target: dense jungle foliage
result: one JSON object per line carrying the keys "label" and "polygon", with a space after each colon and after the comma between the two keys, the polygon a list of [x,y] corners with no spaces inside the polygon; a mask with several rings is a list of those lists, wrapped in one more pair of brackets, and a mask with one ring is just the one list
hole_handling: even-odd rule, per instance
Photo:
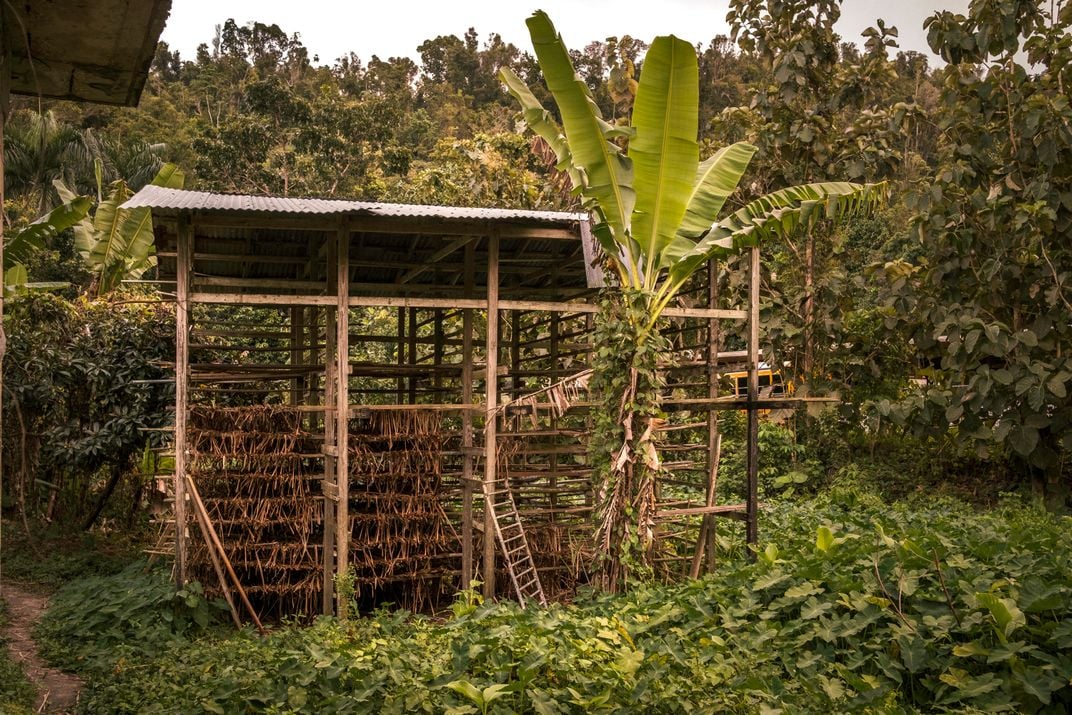
{"label": "dense jungle foliage", "polygon": [[[1072,113],[1064,89],[1069,69],[1069,4],[994,0],[974,3],[967,17],[943,12],[927,20],[930,44],[946,63],[933,67],[924,54],[896,50],[896,29],[879,22],[861,38],[841,38],[834,29],[841,3],[734,1],[729,19],[734,34],[698,45],[700,143],[703,156],[735,140],[749,140],[758,150],[744,181],[749,196],[795,183],[830,179],[892,182],[892,200],[880,215],[839,226],[821,223],[802,236],[786,236],[765,247],[763,335],[766,356],[789,363],[786,373],[808,391],[840,393],[845,429],[875,436],[914,435],[936,455],[946,446],[996,464],[1059,509],[1070,490],[1065,441],[1072,433],[1066,387],[1072,377],[1065,286],[1072,264],[1068,247]],[[509,67],[550,107],[535,58],[495,35],[438,36],[419,44],[419,59],[348,56],[327,64],[310,55],[298,36],[269,23],[225,21],[191,59],[160,47],[139,109],[18,100],[5,135],[8,220],[17,228],[60,203],[53,181],[92,197],[104,185],[137,191],[168,161],[183,168],[187,188],[401,201],[562,209],[577,205],[545,142],[529,140],[497,72]],[[73,523],[91,523],[100,497],[115,489],[138,498],[137,462],[146,444],[135,439],[137,428],[159,426],[167,388],[146,383],[134,392],[120,385],[131,378],[153,380],[152,361],[168,353],[167,320],[119,296],[114,312],[75,301],[65,308],[31,296],[12,303],[14,349],[51,356],[46,360],[9,359],[6,364],[4,506]],[[605,118],[627,123],[647,45],[633,37],[595,41],[570,56]],[[65,230],[25,260],[31,281],[65,281],[61,296],[97,295],[92,271]],[[732,295],[742,277],[730,258],[722,289]],[[130,341],[107,346],[67,340],[73,334]],[[19,331],[40,317],[49,325],[33,335]],[[137,510],[129,500],[108,518]],[[65,409],[44,409],[47,400],[61,400]]]}

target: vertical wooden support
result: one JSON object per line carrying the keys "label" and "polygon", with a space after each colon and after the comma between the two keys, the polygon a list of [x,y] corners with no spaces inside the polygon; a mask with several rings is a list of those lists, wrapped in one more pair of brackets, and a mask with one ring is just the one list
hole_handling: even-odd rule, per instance
{"label": "vertical wooden support", "polygon": [[[549,331],[549,367],[552,383],[558,379],[559,355],[559,331],[560,317],[559,313],[553,313],[550,318]],[[556,442],[555,447],[550,456],[550,470],[549,481],[550,495],[549,499],[551,512],[549,518],[553,524],[558,518],[558,469],[559,457]],[[557,433],[559,425],[558,419],[552,411],[550,415],[550,430]]]}
{"label": "vertical wooden support", "polygon": [[[349,350],[349,287],[350,283],[349,242],[349,228],[343,226],[336,235],[336,327],[337,381],[335,410],[336,416],[336,476],[338,498],[336,510],[336,574],[347,574],[348,567],[351,532],[348,510],[349,480],[348,446],[349,442],[349,377],[350,373]],[[339,597],[336,610],[340,619],[346,617],[348,604]]]}
{"label": "vertical wooden support", "polygon": [[438,308],[433,311],[433,375],[432,386],[433,390],[431,402],[438,403],[442,402],[443,384],[442,373],[440,369],[442,365],[445,342],[444,319],[445,313],[443,309]]}
{"label": "vertical wooden support", "polygon": [[486,365],[485,431],[484,518],[483,559],[484,597],[489,600],[495,596],[495,529],[491,510],[487,506],[491,500],[497,478],[497,420],[495,415],[498,399],[499,302],[499,236],[495,231],[488,238]]}
{"label": "vertical wooden support", "polygon": [[[299,306],[291,306],[290,311],[290,359],[292,368],[304,365],[304,343],[305,339],[304,328],[304,308]],[[294,376],[291,381],[290,405],[295,406],[302,404],[305,389],[304,385],[305,377]]]}
{"label": "vertical wooden support", "polygon": [[411,367],[411,372],[408,379],[409,397],[409,404],[415,404],[417,400],[417,393],[418,381],[416,368],[417,362],[417,344],[418,322],[418,313],[417,308],[410,307],[408,313],[408,333],[407,340],[408,344],[407,353],[408,362]]}
{"label": "vertical wooden support", "polygon": [[[717,521],[714,514],[705,514],[702,521],[699,537],[690,570],[690,578],[697,578],[700,574],[702,565],[706,562],[706,569],[709,573],[715,569],[715,555],[717,532]],[[718,414],[717,410],[709,410],[707,417],[708,438],[707,455],[708,481],[706,495],[706,506],[710,507],[715,505],[717,498],[717,481],[719,465],[719,435]],[[718,318],[713,318],[708,321],[707,361],[708,399],[716,399],[718,395],[718,357],[720,338]],[[718,284],[717,265],[713,259],[708,261],[708,307],[713,309],[718,307]]]}
{"label": "vertical wooden support", "polygon": [[176,330],[174,456],[175,470],[173,485],[174,498],[175,540],[175,575],[177,587],[182,588],[186,580],[187,555],[186,532],[186,474],[188,470],[187,431],[189,372],[189,329],[190,319],[189,284],[192,266],[194,231],[188,217],[184,215],[179,218],[177,237],[176,268]]}
{"label": "vertical wooden support", "polygon": [[[758,398],[759,328],[760,296],[760,252],[758,247],[752,247],[749,252],[749,258],[748,345],[748,395],[747,434],[748,447],[747,462],[747,516],[746,541],[748,545],[753,546],[758,542],[758,421],[759,413],[754,403]],[[754,548],[751,552],[754,559]]]}
{"label": "vertical wooden support", "polygon": [[[510,313],[510,371],[511,375],[510,384],[510,400],[516,399],[523,393],[523,381],[520,374],[521,366],[521,353],[520,344],[522,311],[513,309]],[[520,428],[522,421],[521,414],[516,414],[512,422],[512,431],[517,432]]]}
{"label": "vertical wooden support", "polygon": [[[461,587],[467,589],[474,577],[474,530],[473,515],[474,443],[473,410],[467,409],[462,412],[462,438],[463,452],[462,479],[462,558]],[[463,311],[462,346],[461,399],[463,404],[469,405],[473,404],[473,325],[474,310],[466,307]],[[464,262],[464,276],[465,296],[471,299],[474,289],[474,277],[475,247],[473,243],[465,245]]]}
{"label": "vertical wooden support", "polygon": [[[406,364],[406,333],[405,329],[406,325],[406,307],[399,307],[397,310],[397,329],[396,333],[397,341],[397,364],[400,368]],[[406,379],[400,375],[396,379],[396,404],[404,404]]]}
{"label": "vertical wooden support", "polygon": [[[337,513],[339,500],[337,460],[337,434],[335,406],[337,402],[336,397],[338,354],[337,344],[338,330],[337,307],[324,307],[324,350],[323,354],[324,376],[324,468],[322,491],[324,498],[323,531],[323,595],[322,608],[325,615],[334,613],[334,586]],[[327,256],[326,275],[329,293],[337,294],[337,242],[330,234],[327,239]]]}

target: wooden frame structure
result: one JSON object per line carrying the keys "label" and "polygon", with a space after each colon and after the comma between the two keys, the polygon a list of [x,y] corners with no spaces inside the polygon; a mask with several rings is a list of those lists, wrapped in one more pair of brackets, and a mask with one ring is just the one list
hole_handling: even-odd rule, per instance
{"label": "wooden frame structure", "polygon": [[[535,567],[549,594],[561,593],[584,578],[593,494],[585,454],[588,404],[581,399],[567,412],[509,402],[586,368],[596,291],[603,283],[586,215],[218,195],[149,186],[126,204],[153,210],[161,289],[176,302],[175,554],[178,583],[187,580],[198,548],[188,523],[186,478],[207,480],[206,510],[227,541],[243,528],[262,535],[219,554],[241,573],[259,573],[260,585],[245,584],[265,616],[277,569],[306,591],[282,610],[342,612],[348,599],[335,592],[337,582],[364,594],[419,608],[436,606],[437,587],[451,593],[480,577],[487,598],[508,587],[497,545],[491,494],[506,487],[527,532]],[[757,542],[758,411],[785,402],[760,398],[757,375],[759,360],[759,250],[749,250],[749,291],[741,308],[722,308],[714,266],[686,292],[680,305],[666,311],[677,359],[669,366],[664,406],[670,414],[663,459],[671,474],[660,487],[660,530],[667,576],[695,576],[714,565],[715,518],[743,520],[749,544]],[[719,505],[715,497],[719,454],[718,410],[747,410],[747,482],[742,504]],[[719,346],[728,337],[747,343],[748,398],[718,397]],[[304,528],[272,506],[296,495],[319,506],[301,511]],[[251,486],[239,496],[212,496],[211,479],[243,479]],[[427,472],[402,494],[384,486],[384,473],[408,475],[407,469]],[[274,543],[272,534],[302,532],[294,543]],[[280,464],[292,486],[280,491]],[[392,556],[380,547],[393,538]],[[427,532],[405,531],[420,522]],[[419,573],[406,561],[421,561]]]}

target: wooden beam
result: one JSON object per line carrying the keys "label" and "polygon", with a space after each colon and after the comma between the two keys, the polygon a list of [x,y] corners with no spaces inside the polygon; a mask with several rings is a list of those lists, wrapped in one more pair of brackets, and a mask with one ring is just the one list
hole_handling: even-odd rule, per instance
{"label": "wooden beam", "polygon": [[181,589],[185,585],[187,573],[186,514],[186,477],[188,469],[187,434],[189,375],[189,343],[190,321],[189,280],[191,274],[194,233],[191,225],[184,221],[179,225],[176,277],[176,348],[175,371],[175,430],[174,434],[175,460],[175,473],[173,485],[175,530],[175,573],[177,586]]}
{"label": "wooden beam", "polygon": [[424,265],[414,268],[403,275],[396,281],[399,284],[404,284],[409,282],[423,273],[435,267],[439,262],[459,249],[477,240],[479,236],[464,236],[453,241],[444,247],[434,253],[426,259]]}
{"label": "wooden beam", "polygon": [[285,214],[232,211],[189,211],[164,209],[157,212],[163,217],[191,214],[198,225],[208,227],[278,229],[304,231],[330,232],[337,229],[340,218],[345,218],[350,230],[369,233],[444,236],[486,235],[493,228],[505,239],[524,238],[579,241],[579,229],[517,221],[450,219],[423,217],[395,217],[348,215],[316,215],[294,216]]}
{"label": "wooden beam", "polygon": [[[747,466],[746,493],[747,513],[746,542],[750,547],[754,547],[758,541],[758,462],[759,458],[758,439],[758,407],[756,403],[759,399],[758,376],[759,354],[760,282],[760,253],[758,247],[752,247],[749,251],[749,298],[748,309],[749,313],[748,328],[748,397],[749,403],[747,421]],[[751,548],[749,551],[755,559],[755,549]]]}
{"label": "wooden beam", "polygon": [[[472,453],[474,442],[473,413],[466,410],[462,415],[462,443],[465,454],[463,458],[462,551],[461,589],[468,589],[474,576],[473,478],[475,458]],[[463,403],[469,404],[473,403],[473,310],[469,307],[463,311],[462,344],[462,369],[461,382]],[[467,296],[471,296],[474,288],[474,266],[475,248],[472,243],[465,246],[465,256],[464,285]]]}
{"label": "wooden beam", "polygon": [[[346,415],[349,407],[349,308],[348,304],[349,280],[349,254],[350,232],[341,228],[336,235],[337,246],[335,259],[336,289],[336,372],[338,383],[336,391],[336,415]],[[348,510],[349,482],[349,419],[335,419],[337,452],[336,468],[338,491],[336,522],[336,574],[343,575],[348,574],[348,569],[351,534]],[[337,612],[340,619],[346,618],[349,604],[340,596],[337,600]]]}
{"label": "wooden beam", "polygon": [[[690,569],[690,578],[698,578],[706,555],[706,570],[711,573],[715,566],[715,551],[717,544],[717,530],[715,521],[712,515],[706,514],[702,521]],[[717,480],[721,450],[721,437],[718,431],[718,411],[710,409],[707,416],[708,447],[707,452],[707,467],[708,477],[705,503],[707,507],[713,507],[716,503]],[[719,324],[717,319],[711,319],[708,323],[708,335],[706,355],[706,375],[708,399],[713,401],[718,399],[718,382]],[[708,308],[716,308],[718,303],[718,276],[714,259],[708,261]]]}
{"label": "wooden beam", "polygon": [[[323,503],[324,507],[322,547],[323,559],[323,601],[322,606],[325,616],[335,613],[334,577],[336,573],[337,520],[339,496],[339,476],[337,460],[337,400],[336,393],[338,364],[337,296],[332,295],[335,305],[324,307],[324,336],[325,348],[323,354],[324,384],[324,405],[331,408],[325,412],[323,422],[324,476],[322,482]],[[327,252],[328,278],[331,292],[337,293],[337,242],[329,240]]]}
{"label": "wooden beam", "polygon": [[337,301],[335,295],[290,295],[263,293],[236,293],[196,292],[189,295],[190,304],[212,304],[285,307],[294,306],[335,306]]}
{"label": "wooden beam", "polygon": [[499,236],[493,233],[488,239],[487,289],[486,380],[486,393],[485,402],[487,406],[484,429],[485,435],[484,455],[485,471],[483,484],[484,492],[483,576],[483,594],[486,600],[495,597],[495,530],[490,506],[497,478],[497,431],[498,377],[499,277],[498,270]]}

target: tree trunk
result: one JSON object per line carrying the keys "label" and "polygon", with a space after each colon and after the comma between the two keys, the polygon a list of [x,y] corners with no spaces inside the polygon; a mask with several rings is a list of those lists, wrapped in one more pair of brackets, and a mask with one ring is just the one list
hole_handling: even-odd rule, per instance
{"label": "tree trunk", "polygon": [[113,464],[111,470],[110,476],[104,490],[100,496],[92,513],[88,518],[83,525],[83,531],[89,531],[95,524],[107,503],[119,481],[123,473],[123,467],[119,464]]}

